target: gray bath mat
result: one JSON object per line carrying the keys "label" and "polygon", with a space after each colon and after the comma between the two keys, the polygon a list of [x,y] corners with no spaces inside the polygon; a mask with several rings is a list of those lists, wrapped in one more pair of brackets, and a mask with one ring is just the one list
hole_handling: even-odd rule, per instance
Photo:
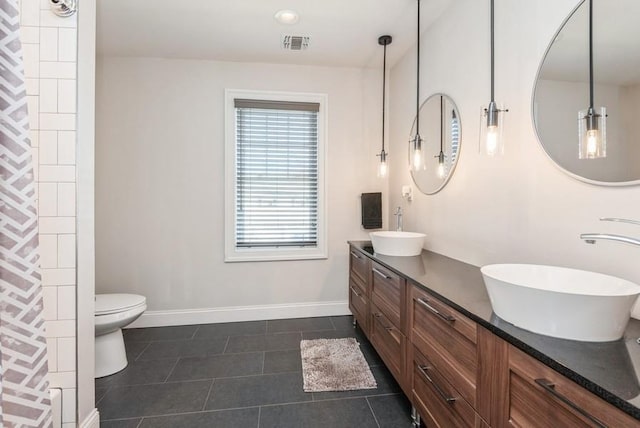
{"label": "gray bath mat", "polygon": [[355,338],[345,338],[343,339],[328,339],[302,340],[300,345],[301,351],[304,387],[305,392],[343,391],[363,389],[375,389],[377,384]]}

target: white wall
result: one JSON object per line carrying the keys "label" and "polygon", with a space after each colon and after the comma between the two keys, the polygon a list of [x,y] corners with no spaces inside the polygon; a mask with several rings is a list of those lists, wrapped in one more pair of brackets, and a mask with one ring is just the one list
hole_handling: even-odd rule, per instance
{"label": "white wall", "polygon": [[43,314],[45,321],[50,388],[62,388],[63,428],[76,427],[76,208],[76,127],[76,57],[77,17],[59,18],[50,11],[49,3],[36,0],[22,0],[20,21],[29,112],[30,137],[33,150],[34,169],[38,195],[38,215],[43,295]]}
{"label": "white wall", "polygon": [[[360,192],[383,190],[386,182],[375,177],[376,154],[380,144],[380,70],[139,58],[99,58],[97,77],[96,174],[96,292],[131,292],[147,296],[149,312],[158,311],[319,302],[340,302],[328,309],[346,311],[348,269],[347,240],[368,238],[360,225]],[[223,151],[224,147],[224,88],[327,93],[329,98],[327,185],[329,256],[328,260],[237,263],[223,263],[224,215]],[[214,320],[248,317],[237,312]]]}
{"label": "white wall", "polygon": [[[423,36],[421,98],[438,91],[448,93],[460,108],[462,128],[461,156],[453,177],[444,190],[434,196],[416,195],[410,204],[398,197],[401,185],[411,183],[411,178],[401,156],[391,160],[390,195],[389,209],[401,204],[405,210],[405,229],[427,233],[426,248],[479,266],[495,262],[520,262],[543,263],[590,269],[620,276],[640,283],[640,272],[637,268],[638,249],[616,243],[601,242],[593,246],[584,244],[578,237],[581,232],[612,232],[640,236],[640,230],[628,225],[599,223],[598,218],[605,215],[640,219],[640,187],[610,188],[584,184],[562,173],[546,156],[536,139],[531,119],[531,97],[535,76],[544,53],[556,30],[576,4],[578,0],[501,0],[496,2],[496,101],[505,103],[510,110],[506,118],[506,145],[504,157],[494,159],[481,157],[478,153],[479,116],[481,107],[489,102],[489,1],[461,0],[455,2]],[[391,149],[395,152],[404,151],[414,112],[415,77],[415,48],[392,69],[391,100]]]}
{"label": "white wall", "polygon": [[99,418],[95,404],[94,378],[95,374],[95,332],[94,328],[95,312],[95,266],[94,207],[95,107],[96,5],[96,0],[83,0],[78,13],[78,86],[77,163],[77,318],[77,361],[78,419],[80,428],[98,428]]}

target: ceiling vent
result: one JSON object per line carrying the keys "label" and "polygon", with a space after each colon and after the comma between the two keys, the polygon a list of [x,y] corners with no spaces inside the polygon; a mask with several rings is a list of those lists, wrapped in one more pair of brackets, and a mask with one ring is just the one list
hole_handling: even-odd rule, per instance
{"label": "ceiling vent", "polygon": [[281,41],[281,47],[286,50],[297,51],[301,51],[305,50],[309,47],[310,37],[308,36],[287,35],[283,35]]}

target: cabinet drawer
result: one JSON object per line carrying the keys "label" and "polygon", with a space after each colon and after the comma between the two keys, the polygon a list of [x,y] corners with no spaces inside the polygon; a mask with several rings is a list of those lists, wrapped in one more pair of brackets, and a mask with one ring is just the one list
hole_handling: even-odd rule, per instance
{"label": "cabinet drawer", "polygon": [[476,407],[476,385],[478,361],[476,342],[477,342],[477,327],[475,323],[429,294],[414,285],[411,290],[411,341],[415,346],[463,397],[471,406]]}
{"label": "cabinet drawer", "polygon": [[405,368],[406,354],[406,338],[373,303],[371,305],[371,341],[381,357],[398,382],[402,384],[406,372]]}
{"label": "cabinet drawer", "polygon": [[448,383],[442,375],[436,370],[431,362],[415,348],[414,350],[413,373],[412,398],[427,426],[444,428],[455,427],[469,427],[482,426],[482,420],[452,385]]}
{"label": "cabinet drawer", "polygon": [[401,308],[401,304],[404,300],[403,296],[405,288],[404,289],[405,280],[389,270],[376,263],[372,263],[372,281],[371,300],[390,321],[393,325],[404,333],[407,332],[402,321]]}
{"label": "cabinet drawer", "polygon": [[640,422],[587,391],[583,388],[514,347],[509,345],[509,386],[507,412],[500,422],[499,426],[556,427],[639,427]]}
{"label": "cabinet drawer", "polygon": [[352,278],[349,280],[349,307],[353,315],[360,327],[367,336],[369,333],[369,303],[366,296],[362,290]]}
{"label": "cabinet drawer", "polygon": [[369,277],[371,269],[371,260],[361,253],[351,247],[350,248],[350,274],[355,276],[364,284],[369,284]]}

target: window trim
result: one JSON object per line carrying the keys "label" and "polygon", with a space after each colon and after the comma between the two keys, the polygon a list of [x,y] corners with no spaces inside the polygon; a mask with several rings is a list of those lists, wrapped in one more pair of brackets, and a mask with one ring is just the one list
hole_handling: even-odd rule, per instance
{"label": "window trim", "polygon": [[[225,197],[224,241],[225,249],[224,262],[296,260],[323,259],[328,258],[327,247],[327,238],[326,179],[326,166],[328,115],[328,98],[327,94],[225,89],[225,139],[224,143]],[[271,101],[298,102],[308,102],[320,104],[318,115],[318,239],[317,247],[299,248],[236,248],[236,229],[235,225],[236,213],[236,187],[235,183],[236,167],[236,130],[235,99],[249,99]]]}

